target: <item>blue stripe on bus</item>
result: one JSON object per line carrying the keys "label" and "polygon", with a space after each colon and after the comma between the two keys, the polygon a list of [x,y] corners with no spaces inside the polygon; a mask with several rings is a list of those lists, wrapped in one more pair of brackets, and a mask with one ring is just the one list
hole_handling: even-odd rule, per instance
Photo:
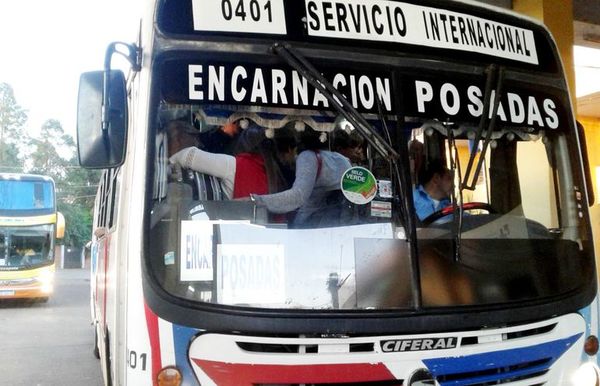
{"label": "blue stripe on bus", "polygon": [[436,358],[423,360],[425,365],[442,386],[453,385],[457,386],[478,383],[492,382],[503,379],[510,379],[532,375],[550,368],[554,362],[564,354],[583,334],[580,333],[567,338],[526,347],[455,357]]}
{"label": "blue stripe on bus", "polygon": [[181,372],[183,380],[182,386],[197,386],[198,384],[188,356],[189,346],[193,337],[197,334],[198,330],[191,328],[173,324],[173,336],[176,365]]}

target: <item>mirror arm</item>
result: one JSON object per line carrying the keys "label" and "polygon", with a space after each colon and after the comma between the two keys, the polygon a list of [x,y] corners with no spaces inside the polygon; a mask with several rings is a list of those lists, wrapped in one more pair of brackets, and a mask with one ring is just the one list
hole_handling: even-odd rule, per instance
{"label": "mirror arm", "polygon": [[576,131],[577,135],[580,145],[580,151],[583,167],[584,177],[583,179],[585,183],[585,190],[587,194],[588,204],[589,207],[593,206],[595,202],[594,188],[590,166],[589,158],[587,150],[587,143],[585,129],[583,125],[578,121],[576,121]]}
{"label": "mirror arm", "polygon": [[[109,106],[111,62],[113,54],[118,54],[124,57],[129,63],[133,71],[138,72],[141,68],[141,60],[140,49],[134,44],[128,44],[120,42],[111,42],[108,46],[105,56],[104,68],[103,85],[102,117],[102,127],[103,133],[106,133],[109,127],[110,118],[109,115],[110,106]],[[118,47],[125,47],[128,52],[126,53],[118,49]]]}

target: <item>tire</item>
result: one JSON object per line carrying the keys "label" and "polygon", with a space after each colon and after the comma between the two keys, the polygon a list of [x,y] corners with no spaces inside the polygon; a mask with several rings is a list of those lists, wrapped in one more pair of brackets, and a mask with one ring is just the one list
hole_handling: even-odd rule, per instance
{"label": "tire", "polygon": [[94,341],[93,354],[95,358],[100,359],[100,354],[98,344],[98,336],[97,329],[98,328],[94,327]]}
{"label": "tire", "polygon": [[105,342],[105,356],[107,376],[106,382],[106,386],[113,386],[111,357],[110,348],[110,342],[109,333],[107,329],[106,331]]}

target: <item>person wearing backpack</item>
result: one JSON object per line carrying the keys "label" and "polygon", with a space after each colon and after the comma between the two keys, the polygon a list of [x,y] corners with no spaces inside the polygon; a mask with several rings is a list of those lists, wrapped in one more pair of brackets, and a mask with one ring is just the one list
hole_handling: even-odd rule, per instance
{"label": "person wearing backpack", "polygon": [[251,198],[257,205],[266,207],[271,213],[288,213],[296,211],[290,226],[301,228],[339,225],[340,219],[340,213],[345,200],[340,190],[340,182],[344,172],[352,166],[350,160],[345,156],[338,152],[328,150],[329,146],[325,139],[327,134],[305,128],[301,136],[301,145],[303,150],[296,156],[295,167],[295,179],[291,188],[278,193],[265,195],[252,194]]}

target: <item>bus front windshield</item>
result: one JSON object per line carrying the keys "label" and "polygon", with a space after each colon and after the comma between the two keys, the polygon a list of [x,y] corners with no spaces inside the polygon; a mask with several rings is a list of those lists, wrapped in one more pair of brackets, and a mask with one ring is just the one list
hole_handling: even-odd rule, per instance
{"label": "bus front windshield", "polygon": [[[267,309],[360,310],[386,309],[411,310],[418,308],[480,306],[552,299],[581,288],[592,269],[586,218],[580,209],[585,203],[576,155],[576,142],[566,127],[546,131],[538,127],[497,124],[492,133],[474,141],[479,120],[451,121],[444,115],[416,116],[362,113],[364,120],[398,152],[408,156],[395,163],[383,157],[339,114],[323,109],[298,109],[249,104],[183,104],[170,98],[177,90],[163,82],[161,103],[156,112],[154,142],[152,150],[153,179],[146,245],[148,264],[156,280],[170,294],[196,302]],[[435,164],[441,164],[450,181],[444,197],[430,197],[432,208],[425,216],[419,212],[418,194],[429,194],[424,175]]]}
{"label": "bus front windshield", "polygon": [[[414,186],[414,199],[418,224],[417,232],[423,306],[439,306],[473,304],[498,304],[546,298],[570,291],[580,286],[577,277],[588,277],[593,271],[590,254],[590,237],[582,209],[586,204],[582,187],[573,170],[576,151],[574,143],[563,131],[505,127],[494,132],[487,141],[473,142],[475,127],[451,123],[443,124],[438,121],[429,121],[412,130],[409,148]],[[450,187],[445,198],[435,201],[422,198],[428,192],[435,197],[436,189],[436,168],[450,179]],[[443,160],[441,169],[437,160]]]}
{"label": "bus front windshield", "polygon": [[42,266],[53,262],[54,257],[53,250],[54,226],[50,224],[44,225],[22,227],[5,227],[0,230],[0,270],[4,269],[10,269],[31,268],[35,266]]}

